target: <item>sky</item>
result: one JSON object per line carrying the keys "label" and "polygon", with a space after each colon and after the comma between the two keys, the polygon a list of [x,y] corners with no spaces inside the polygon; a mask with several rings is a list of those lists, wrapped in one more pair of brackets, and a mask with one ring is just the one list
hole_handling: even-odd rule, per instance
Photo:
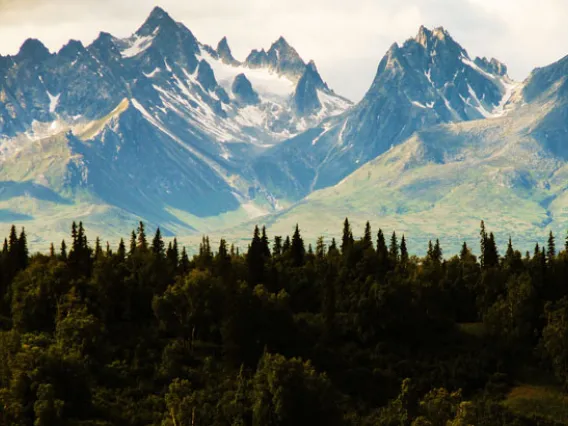
{"label": "sky", "polygon": [[370,86],[380,60],[391,45],[415,36],[421,24],[430,28],[442,26],[473,56],[495,57],[508,65],[510,76],[518,80],[526,78],[535,67],[549,64],[568,54],[568,24],[568,1],[562,0],[276,0],[0,0],[0,54],[15,54],[26,38],[38,38],[51,50],[56,51],[70,39],[77,39],[88,45],[102,30],[119,37],[128,36],[136,30],[155,6],[161,6],[176,20],[184,23],[201,42],[216,46],[219,39],[226,35],[235,56],[242,61],[253,48],[266,48],[282,34],[306,61],[314,59],[322,76],[335,91],[355,101],[359,100]]}

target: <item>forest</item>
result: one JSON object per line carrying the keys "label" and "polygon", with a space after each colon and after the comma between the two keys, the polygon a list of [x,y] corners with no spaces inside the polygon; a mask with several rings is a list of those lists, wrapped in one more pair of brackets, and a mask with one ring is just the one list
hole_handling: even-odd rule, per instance
{"label": "forest", "polygon": [[[476,257],[465,243],[459,255],[445,257],[439,240],[430,242],[425,258],[409,255],[405,238],[372,231],[370,223],[356,238],[347,218],[337,241],[319,238],[314,247],[305,243],[297,226],[291,236],[270,236],[256,226],[245,253],[221,240],[216,248],[204,236],[198,253],[190,257],[176,240],[166,243],[159,229],[148,234],[143,223],[115,248],[88,238],[82,223],[72,223],[70,239],[52,246],[49,253],[29,254],[25,230],[12,227],[0,253],[0,424],[30,426],[151,426],[371,426],[568,425],[561,412],[568,404],[563,390],[568,389],[568,240],[557,243],[552,232],[546,244],[524,254],[515,249],[512,241],[501,251],[482,221]],[[556,405],[536,406],[533,393],[516,405],[510,401],[521,383],[534,383],[537,379],[556,392]]]}

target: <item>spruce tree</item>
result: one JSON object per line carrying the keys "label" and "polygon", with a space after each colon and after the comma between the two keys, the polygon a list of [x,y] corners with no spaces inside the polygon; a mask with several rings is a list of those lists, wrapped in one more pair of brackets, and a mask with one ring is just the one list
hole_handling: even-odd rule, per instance
{"label": "spruce tree", "polygon": [[389,257],[395,266],[399,259],[399,247],[396,232],[393,232],[392,236],[391,237],[389,251]]}
{"label": "spruce tree", "polygon": [[284,242],[282,250],[283,252],[283,254],[287,254],[291,248],[291,241],[289,236],[287,236]]}
{"label": "spruce tree", "polygon": [[27,243],[27,238],[24,227],[22,229],[20,235],[18,239],[18,244],[17,248],[18,252],[17,256],[19,269],[22,270],[26,268],[28,264],[29,253]]}
{"label": "spruce tree", "polygon": [[328,250],[328,253],[332,254],[333,253],[337,253],[337,246],[335,238],[332,238],[332,240]]}
{"label": "spruce tree", "polygon": [[95,259],[100,259],[102,256],[102,249],[99,236],[98,238],[97,236],[95,243]]}
{"label": "spruce tree", "polygon": [[405,266],[408,264],[409,256],[408,252],[405,238],[404,233],[401,240],[400,249],[400,260],[402,265]]}
{"label": "spruce tree", "polygon": [[18,246],[18,238],[16,228],[14,225],[12,225],[9,236],[8,243],[8,252],[10,256],[13,260],[17,258]]}
{"label": "spruce tree", "polygon": [[129,256],[133,256],[136,251],[137,247],[137,236],[135,231],[133,230],[131,234],[129,250]]}
{"label": "spruce tree", "polygon": [[377,254],[380,256],[384,256],[386,257],[388,253],[388,249],[387,248],[386,243],[383,232],[380,228],[377,235]]}
{"label": "spruce tree", "polygon": [[165,254],[165,245],[163,240],[162,237],[160,228],[158,227],[156,231],[155,235],[153,239],[151,249],[154,255],[155,256],[160,259],[164,258]]}
{"label": "spruce tree", "polygon": [[485,227],[484,221],[482,219],[480,226],[480,264],[483,269],[486,265],[486,255],[487,255],[486,251],[487,239],[488,239]]}
{"label": "spruce tree", "polygon": [[265,226],[264,225],[262,229],[261,244],[261,252],[265,259],[269,259],[271,256],[270,248],[269,243],[269,239],[268,239]]}
{"label": "spruce tree", "polygon": [[282,254],[282,237],[280,236],[276,236],[274,239],[273,249],[273,253],[274,257],[278,257],[279,256]]}
{"label": "spruce tree", "polygon": [[370,222],[368,220],[366,223],[363,240],[364,248],[372,248],[373,242],[372,243],[372,238]]}
{"label": "spruce tree", "polygon": [[190,263],[189,258],[187,254],[186,249],[187,248],[183,247],[181,257],[180,265],[181,273],[184,275],[188,274],[190,270]]}
{"label": "spruce tree", "polygon": [[67,259],[67,249],[66,244],[64,240],[62,240],[60,248],[60,256],[63,261],[66,261]]}
{"label": "spruce tree", "polygon": [[50,245],[50,258],[55,258],[55,250],[54,245],[52,242]]}
{"label": "spruce tree", "polygon": [[138,234],[137,248],[141,249],[142,251],[146,251],[148,247],[147,240],[145,232],[145,227],[144,222],[140,221],[137,234]]}
{"label": "spruce tree", "polygon": [[469,256],[470,255],[470,251],[468,247],[466,242],[464,240],[460,253],[460,259],[462,262],[466,260]]}
{"label": "spruce tree", "polygon": [[291,256],[294,266],[298,267],[303,266],[305,258],[305,248],[303,239],[301,237],[299,227],[297,224],[292,238],[291,249]]}
{"label": "spruce tree", "polygon": [[119,259],[124,260],[126,257],[126,251],[125,246],[124,239],[121,238],[119,244],[117,252],[117,257],[118,255]]}
{"label": "spruce tree", "polygon": [[342,253],[344,254],[352,247],[354,240],[353,241],[353,236],[350,225],[348,219],[349,218],[345,218],[343,229],[343,232],[341,248]]}
{"label": "spruce tree", "polygon": [[547,255],[549,262],[553,261],[556,255],[555,240],[555,238],[551,230],[549,234],[548,244],[548,248]]}
{"label": "spruce tree", "polygon": [[325,257],[326,247],[325,245],[323,236],[319,236],[317,240],[316,247],[316,256],[319,260],[323,260]]}

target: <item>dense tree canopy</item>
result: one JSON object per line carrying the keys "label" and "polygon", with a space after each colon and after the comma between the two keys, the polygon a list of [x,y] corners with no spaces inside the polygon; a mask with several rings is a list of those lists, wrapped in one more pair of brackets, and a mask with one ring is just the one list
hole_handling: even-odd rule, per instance
{"label": "dense tree canopy", "polygon": [[402,426],[529,425],[559,424],[542,418],[518,416],[501,403],[508,389],[528,367],[553,374],[558,383],[568,388],[568,254],[551,232],[547,244],[524,256],[514,249],[511,239],[502,257],[492,234],[481,222],[479,259],[465,243],[459,255],[445,258],[440,240],[431,241],[423,259],[409,254],[404,234],[373,232],[369,222],[358,239],[346,218],[341,241],[318,239],[315,245],[306,244],[297,225],[290,236],[275,236],[272,243],[265,229],[256,227],[245,254],[222,239],[216,249],[205,236],[196,255],[191,259],[175,239],[166,243],[159,228],[150,238],[143,223],[115,248],[95,239],[92,247],[82,223],[72,223],[70,241],[51,246],[49,254],[28,254],[26,231],[10,228],[0,256],[0,425],[44,426],[147,425],[193,426],[392,425]]}

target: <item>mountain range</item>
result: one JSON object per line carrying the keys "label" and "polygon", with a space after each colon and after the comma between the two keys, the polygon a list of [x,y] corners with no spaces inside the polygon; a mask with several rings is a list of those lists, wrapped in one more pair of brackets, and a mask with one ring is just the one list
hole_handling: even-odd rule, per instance
{"label": "mountain range", "polygon": [[380,61],[373,83],[361,101],[355,104],[334,92],[323,79],[313,61],[305,61],[282,36],[267,49],[253,50],[242,62],[234,57],[225,37],[215,47],[199,42],[190,30],[157,7],[135,34],[123,40],[104,32],[89,46],[73,40],[53,54],[39,40],[26,40],[17,55],[0,57],[0,222],[26,225],[33,245],[40,247],[67,234],[70,220],[82,220],[93,233],[112,240],[141,220],[160,227],[165,235],[191,238],[205,232],[239,239],[249,236],[251,222],[266,223],[272,233],[288,233],[297,222],[308,229],[311,237],[336,234],[345,216],[352,217],[357,227],[369,220],[389,230],[407,233],[412,245],[436,236],[447,240],[450,252],[464,239],[474,238],[480,219],[486,219],[502,240],[511,235],[526,248],[550,229],[562,233],[567,205],[568,141],[567,98],[568,57],[534,72],[522,83],[507,76],[507,67],[495,59],[473,58],[442,28],[420,28],[417,35],[400,45],[394,44]]}

